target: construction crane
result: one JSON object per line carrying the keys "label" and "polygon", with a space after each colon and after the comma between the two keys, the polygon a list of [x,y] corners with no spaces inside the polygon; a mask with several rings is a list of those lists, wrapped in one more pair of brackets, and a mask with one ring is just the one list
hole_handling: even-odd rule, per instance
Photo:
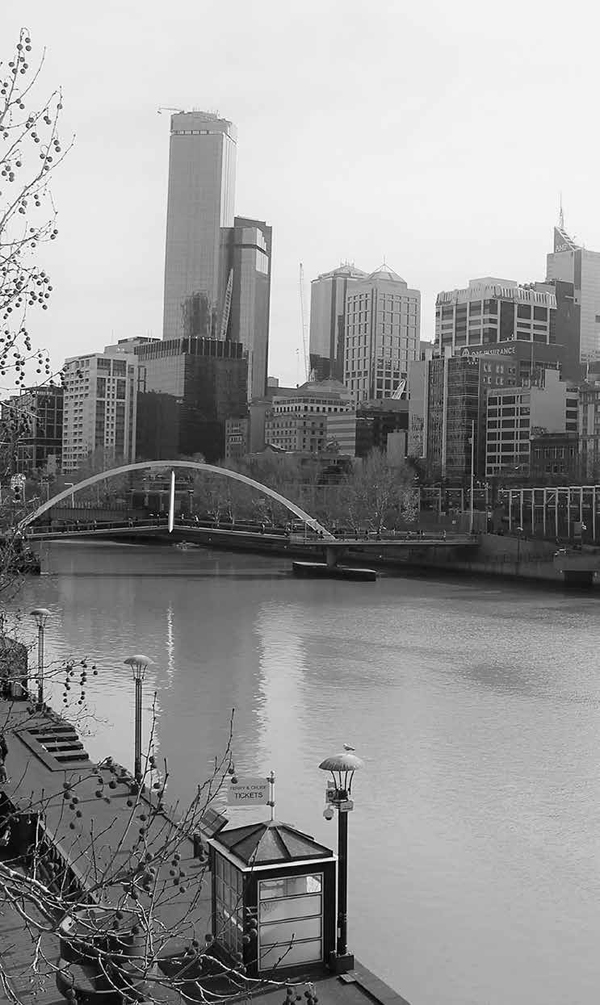
{"label": "construction crane", "polygon": [[302,338],[304,361],[305,377],[308,382],[310,379],[310,371],[308,347],[308,338],[304,294],[304,272],[303,263],[299,264],[299,284],[300,304],[301,316]]}

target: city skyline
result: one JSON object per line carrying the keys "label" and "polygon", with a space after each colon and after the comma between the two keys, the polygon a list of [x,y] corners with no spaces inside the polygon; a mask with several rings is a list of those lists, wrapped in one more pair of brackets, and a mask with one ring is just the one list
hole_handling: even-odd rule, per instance
{"label": "city skyline", "polygon": [[[47,45],[45,78],[63,83],[66,132],[78,132],[75,147],[57,174],[54,189],[59,215],[59,240],[44,255],[56,289],[51,312],[35,322],[34,337],[51,348],[54,365],[80,351],[83,316],[92,350],[123,337],[161,333],[166,203],[168,113],[156,114],[158,106],[217,108],[239,128],[238,210],[268,220],[276,234],[271,322],[271,371],[287,383],[297,382],[301,332],[297,274],[301,260],[310,279],[346,260],[375,265],[385,257],[423,293],[423,336],[431,339],[436,292],[460,286],[464,276],[483,274],[540,278],[558,213],[559,191],[563,190],[567,229],[590,248],[600,247],[600,216],[591,172],[598,142],[587,124],[586,104],[571,99],[593,85],[592,62],[585,57],[592,33],[582,38],[573,23],[539,18],[519,7],[518,37],[509,13],[502,21],[466,2],[449,11],[435,2],[419,13],[380,7],[366,30],[358,5],[344,5],[344,15],[318,7],[320,32],[314,37],[310,3],[301,15],[268,3],[252,14],[240,4],[227,14],[209,3],[200,11],[185,2],[175,24],[169,13],[151,5],[141,20],[132,6],[83,12],[67,1],[57,19],[36,0],[27,7],[27,20],[38,45]],[[569,142],[554,145],[552,158],[519,156],[534,120],[537,133],[553,135],[563,115],[569,122]],[[481,159],[476,123],[506,121],[506,131],[492,158]],[[351,87],[358,54],[367,70],[364,89]],[[295,40],[295,72],[291,76],[282,37]],[[7,37],[20,27],[20,15],[11,11],[4,16]],[[582,58],[564,62],[564,50],[575,43]],[[523,64],[521,44],[527,36],[537,39]],[[356,143],[363,127],[372,132],[374,143]],[[455,58],[467,45],[469,60]],[[123,69],[107,75],[107,63]],[[561,64],[560,80],[551,69]]]}

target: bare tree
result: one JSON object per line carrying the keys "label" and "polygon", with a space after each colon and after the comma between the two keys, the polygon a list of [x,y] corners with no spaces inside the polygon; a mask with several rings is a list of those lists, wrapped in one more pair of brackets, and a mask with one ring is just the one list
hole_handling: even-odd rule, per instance
{"label": "bare tree", "polygon": [[57,238],[56,215],[49,184],[53,172],[65,156],[59,135],[59,122],[63,100],[58,89],[42,100],[35,100],[35,88],[43,65],[44,55],[31,64],[33,47],[29,31],[22,29],[11,60],[0,62],[0,325],[0,377],[11,376],[17,388],[25,383],[27,362],[34,361],[40,380],[52,373],[47,350],[34,348],[27,324],[27,312],[33,308],[47,310],[52,288],[50,277],[39,263],[41,245]]}
{"label": "bare tree", "polygon": [[389,467],[384,452],[375,450],[364,459],[356,461],[352,473],[346,478],[347,502],[347,511],[350,520],[355,527],[365,526],[380,534],[388,522],[395,527],[398,522],[407,523],[413,522],[418,512],[418,493],[416,489],[414,473],[408,465],[401,467]]}

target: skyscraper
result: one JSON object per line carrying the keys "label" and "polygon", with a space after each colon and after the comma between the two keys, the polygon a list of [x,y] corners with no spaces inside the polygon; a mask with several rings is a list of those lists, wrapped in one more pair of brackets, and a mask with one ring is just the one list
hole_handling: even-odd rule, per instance
{"label": "skyscraper", "polygon": [[199,337],[241,343],[247,355],[248,369],[247,398],[262,397],[266,392],[269,328],[272,230],[264,221],[234,215],[235,190],[236,130],[232,123],[211,113],[195,111],[173,114],[171,121],[165,276],[164,321],[163,338]]}
{"label": "skyscraper", "polygon": [[184,336],[225,337],[224,308],[229,279],[229,230],[234,224],[235,173],[236,161],[236,130],[232,123],[212,113],[194,111],[177,113],[171,116],[166,246],[163,338],[168,340]]}
{"label": "skyscraper", "polygon": [[230,234],[231,292],[230,318],[228,327],[229,337],[243,345],[248,354],[248,401],[266,395],[269,333],[272,228],[262,221],[235,216],[235,225]]}
{"label": "skyscraper", "polygon": [[554,251],[547,256],[547,279],[552,280],[561,280],[572,283],[574,287],[575,304],[580,305],[579,357],[582,364],[600,359],[600,253],[588,250],[576,244],[566,231],[561,209],[559,225],[554,228]]}
{"label": "skyscraper", "polygon": [[330,378],[342,381],[344,368],[345,309],[348,291],[357,280],[365,278],[367,274],[348,262],[333,271],[319,275],[311,284],[310,321],[310,367],[319,381]]}
{"label": "skyscraper", "polygon": [[354,393],[357,400],[388,398],[406,386],[409,363],[420,358],[420,291],[409,288],[405,280],[384,264],[370,275],[351,284],[346,296],[344,359],[344,384]]}

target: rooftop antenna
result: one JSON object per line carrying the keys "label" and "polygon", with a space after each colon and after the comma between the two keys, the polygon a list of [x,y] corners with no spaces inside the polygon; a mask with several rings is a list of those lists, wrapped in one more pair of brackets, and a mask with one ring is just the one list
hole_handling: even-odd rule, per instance
{"label": "rooftop antenna", "polygon": [[559,228],[564,231],[564,217],[562,197],[562,190],[559,194]]}

